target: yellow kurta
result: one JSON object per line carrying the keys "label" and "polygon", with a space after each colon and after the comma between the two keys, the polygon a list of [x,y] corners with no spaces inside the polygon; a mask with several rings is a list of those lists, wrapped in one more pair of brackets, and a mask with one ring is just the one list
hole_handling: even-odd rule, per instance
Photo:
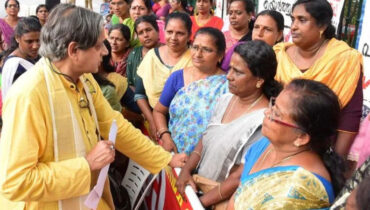
{"label": "yellow kurta", "polygon": [[192,65],[191,59],[190,50],[186,50],[179,61],[170,69],[162,63],[158,57],[155,53],[155,49],[150,49],[147,53],[138,68],[137,73],[142,79],[146,94],[148,98],[149,103],[152,108],[154,108],[158,101],[163,90],[166,81],[172,72],[179,70]]}
{"label": "yellow kurta", "polygon": [[[91,182],[91,174],[88,163],[84,157],[80,157],[57,162],[54,161],[54,150],[53,133],[48,96],[44,75],[36,65],[34,69],[25,73],[13,85],[4,104],[3,113],[4,122],[0,144],[0,209],[45,209],[49,210],[58,209],[57,201],[68,198],[87,194],[93,186]],[[95,91],[92,96],[102,137],[107,140],[112,119],[117,119],[118,130],[116,148],[151,172],[156,173],[170,162],[171,156],[160,147],[155,145],[123,118],[119,112],[113,111],[109,104],[105,99],[98,85],[90,73],[86,75]],[[77,86],[60,76],[77,118],[78,123],[81,128],[86,151],[90,151],[97,143],[96,126],[88,108],[80,108],[78,101],[82,93],[86,97],[84,93],[75,89],[82,90],[82,83],[78,82]],[[107,209],[111,202],[111,196],[105,192],[102,200],[99,204],[99,209]],[[109,188],[104,190],[109,193]]]}
{"label": "yellow kurta", "polygon": [[356,50],[348,46],[345,42],[337,40],[334,38],[330,40],[324,53],[309,69],[303,72],[296,66],[286,52],[286,49],[295,44],[291,43],[281,43],[274,46],[275,51],[278,63],[276,78],[277,80],[286,84],[295,78],[303,78],[318,81],[324,83],[336,93],[341,103],[342,109],[350,100],[354,93],[358,83],[362,69],[363,62],[361,54]]}

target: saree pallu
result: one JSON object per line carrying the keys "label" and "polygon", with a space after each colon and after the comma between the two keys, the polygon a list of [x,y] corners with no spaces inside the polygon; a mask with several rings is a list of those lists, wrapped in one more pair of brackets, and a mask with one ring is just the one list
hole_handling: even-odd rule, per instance
{"label": "saree pallu", "polygon": [[172,72],[182,69],[186,67],[192,66],[190,50],[185,51],[180,59],[176,64],[176,65],[170,68],[163,64],[156,54],[154,49],[150,49],[147,53],[143,59],[137,70],[137,75],[141,77],[144,85],[146,95],[147,95],[150,106],[154,108],[157,103],[162,92],[166,81]]}
{"label": "saree pallu", "polygon": [[7,50],[10,47],[11,43],[11,39],[14,34],[14,30],[6,21],[1,18],[0,19],[0,31],[1,31],[0,35],[2,35],[3,40],[1,40],[5,43],[2,43],[3,50]]}
{"label": "saree pallu", "polygon": [[171,131],[171,135],[176,145],[178,152],[185,152],[188,156],[192,152],[200,139],[207,126],[212,115],[214,106],[220,96],[228,91],[227,80],[225,75],[215,75],[193,82],[187,86],[180,89],[173,98],[169,107],[169,130]]}
{"label": "saree pallu", "polygon": [[363,62],[362,55],[357,51],[348,46],[345,42],[337,40],[334,38],[330,40],[324,53],[309,69],[303,72],[297,67],[286,52],[287,48],[294,45],[293,43],[281,43],[274,46],[274,50],[277,58],[278,64],[276,76],[277,81],[279,81],[285,84],[289,83],[293,78],[300,78],[313,80],[324,83],[326,85],[336,93],[341,103],[341,108],[345,107],[352,97],[354,93],[362,71]]}
{"label": "saree pallu", "polygon": [[203,147],[200,161],[198,167],[197,167],[199,175],[218,182],[224,181],[229,175],[233,167],[241,164],[245,153],[251,145],[262,137],[261,132],[261,126],[264,116],[264,108],[255,110],[246,113],[228,123],[222,123],[222,119],[229,104],[234,94],[228,93],[220,97],[217,104],[215,106],[212,116],[202,137],[202,141]]}
{"label": "saree pallu", "polygon": [[127,60],[126,73],[128,85],[133,86],[135,86],[135,80],[137,76],[137,69],[141,62],[143,58],[142,55],[142,51],[143,47],[141,46],[137,47],[135,47],[130,53]]}
{"label": "saree pallu", "polygon": [[235,209],[243,210],[264,209],[324,209],[330,207],[329,195],[322,181],[312,173],[298,166],[284,166],[280,167],[270,168],[251,174],[241,179],[241,186],[237,189],[235,197]]}

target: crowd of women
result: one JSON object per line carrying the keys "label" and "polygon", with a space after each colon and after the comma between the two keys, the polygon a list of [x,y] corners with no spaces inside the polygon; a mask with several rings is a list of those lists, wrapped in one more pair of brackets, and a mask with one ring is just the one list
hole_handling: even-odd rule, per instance
{"label": "crowd of women", "polygon": [[[283,42],[284,18],[278,11],[266,10],[256,14],[253,0],[228,0],[228,23],[213,15],[213,0],[196,0],[194,12],[191,16],[186,0],[160,0],[152,4],[150,0],[110,0],[111,18],[105,25],[107,55],[104,56],[98,72],[94,75],[109,103],[144,133],[168,151],[187,154],[189,158],[180,173],[176,185],[180,193],[184,196],[185,187],[190,184],[198,193],[202,206],[220,209],[319,209],[330,208],[369,209],[370,193],[366,192],[370,185],[370,143],[370,116],[363,116],[361,127],[363,64],[361,54],[335,38],[335,29],[331,23],[333,12],[327,0],[297,0],[292,7],[291,42]],[[42,26],[47,20],[48,9],[42,4],[36,10],[37,17],[18,17],[19,5],[18,0],[6,0],[5,7],[8,15],[0,20],[1,50],[5,62],[2,68],[2,95],[4,99],[7,91],[19,76],[31,68],[38,59],[39,37]]]}

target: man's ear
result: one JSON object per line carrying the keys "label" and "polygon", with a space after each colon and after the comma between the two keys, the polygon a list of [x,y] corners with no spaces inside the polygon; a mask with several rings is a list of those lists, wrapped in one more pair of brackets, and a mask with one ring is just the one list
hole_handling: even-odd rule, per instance
{"label": "man's ear", "polygon": [[67,56],[72,59],[74,60],[78,59],[77,53],[78,51],[78,46],[76,42],[70,42],[68,45],[67,52]]}

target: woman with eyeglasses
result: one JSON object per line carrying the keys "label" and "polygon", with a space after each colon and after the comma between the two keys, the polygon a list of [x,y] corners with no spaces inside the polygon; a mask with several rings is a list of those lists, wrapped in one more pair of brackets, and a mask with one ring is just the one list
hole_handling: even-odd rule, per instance
{"label": "woman with eyeglasses", "polygon": [[[269,107],[265,112],[265,116],[262,127],[262,133],[265,137],[253,144],[245,156],[245,162],[240,185],[235,195],[235,209],[319,209],[328,208],[333,201],[336,193],[340,190],[344,183],[343,172],[343,160],[331,149],[332,137],[335,133],[339,119],[340,107],[338,98],[332,90],[322,83],[310,80],[296,79],[289,83],[276,99],[271,97]],[[233,205],[233,198],[229,210]]]}
{"label": "woman with eyeglasses", "polygon": [[[206,128],[213,111],[213,108],[219,97],[228,91],[226,76],[218,65],[223,56],[225,48],[225,40],[222,32],[214,28],[207,27],[199,29],[195,35],[195,39],[191,47],[191,53],[193,66],[174,72],[167,80],[160,98],[153,111],[153,116],[158,132],[158,137],[161,141],[164,148],[168,151],[190,154],[194,149]],[[166,119],[169,114],[169,121]]]}
{"label": "woman with eyeglasses", "polygon": [[[275,55],[271,47],[262,41],[250,41],[236,48],[231,60],[231,66],[227,76],[229,90],[230,92],[220,97],[213,110],[212,115],[207,127],[197,145],[190,155],[189,159],[183,168],[178,178],[176,185],[180,193],[184,196],[184,190],[187,184],[196,188],[195,183],[204,194],[200,198],[201,203],[205,208],[216,204],[224,209],[227,204],[227,202],[238,186],[241,173],[244,154],[250,145],[262,137],[261,132],[261,126],[264,116],[263,112],[268,106],[269,98],[277,96],[281,89],[281,85],[274,80],[277,64]],[[196,168],[197,174],[192,177],[191,174]],[[191,116],[193,112],[189,111],[187,114]],[[187,132],[184,136],[189,135]]]}
{"label": "woman with eyeglasses", "polygon": [[5,3],[5,8],[7,15],[4,19],[0,18],[0,38],[1,43],[0,50],[4,51],[8,49],[10,47],[11,43],[11,38],[14,34],[14,30],[20,18],[18,17],[19,9],[20,6],[18,0],[6,0]]}

